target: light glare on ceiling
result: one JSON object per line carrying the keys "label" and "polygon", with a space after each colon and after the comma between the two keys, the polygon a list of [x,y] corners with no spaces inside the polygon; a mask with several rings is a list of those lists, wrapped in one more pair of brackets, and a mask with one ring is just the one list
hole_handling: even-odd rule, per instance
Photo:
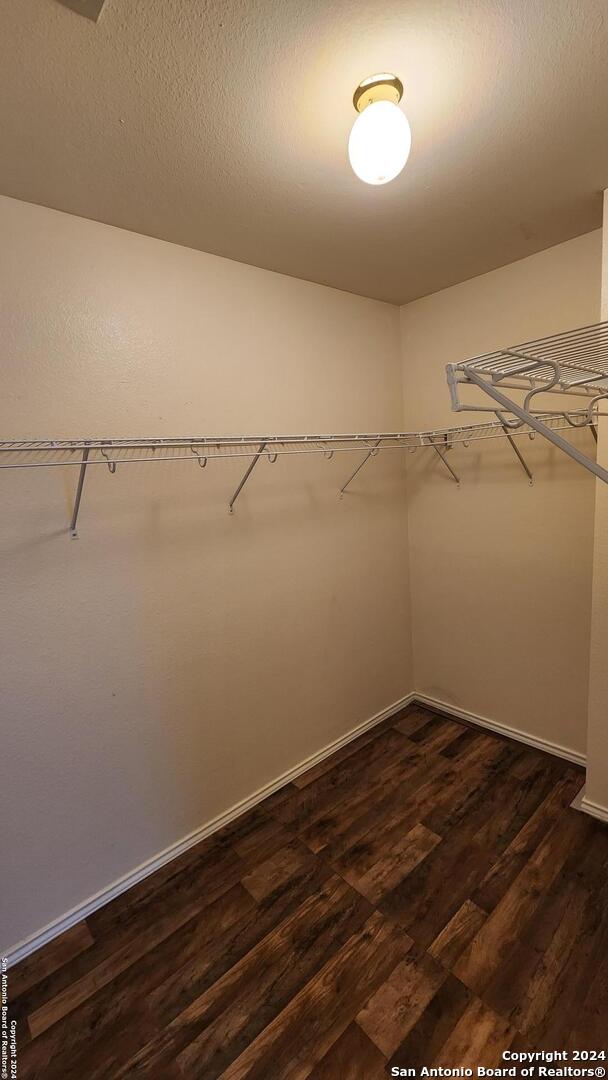
{"label": "light glare on ceiling", "polygon": [[353,125],[349,139],[348,150],[350,162],[354,172],[364,182],[375,185],[385,184],[395,178],[403,169],[408,159],[411,147],[411,132],[408,120],[398,104],[404,90],[399,79],[394,75],[384,74],[369,77],[358,86],[353,99],[354,104],[359,114]]}

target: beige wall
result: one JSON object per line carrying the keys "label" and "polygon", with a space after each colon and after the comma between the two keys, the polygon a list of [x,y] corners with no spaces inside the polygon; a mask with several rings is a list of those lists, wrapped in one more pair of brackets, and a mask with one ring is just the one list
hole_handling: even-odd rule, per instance
{"label": "beige wall", "polygon": [[[427,451],[408,458],[409,519],[414,671],[416,690],[573,751],[585,752],[593,530],[594,478],[538,437],[521,445],[536,477],[531,488],[505,441],[452,450],[450,460],[462,477],[460,489],[450,481],[438,460]],[[596,321],[599,316],[601,237],[599,230],[403,307],[401,316],[406,426],[452,425],[459,418],[450,411],[444,364],[487,350]],[[571,434],[593,455],[591,436],[588,432]],[[475,421],[475,415],[462,413],[461,422]]]}
{"label": "beige wall", "polygon": [[[342,502],[336,493],[356,460],[344,455],[261,462],[231,518],[226,503],[244,468],[243,462],[210,464],[203,472],[194,462],[88,471],[77,541],[67,537],[76,470],[2,471],[0,699],[4,780],[2,948],[7,949],[412,690],[403,461],[389,453],[367,466]],[[2,345],[2,438],[367,430],[399,428],[403,419],[397,308],[8,199],[0,199],[0,281]]]}
{"label": "beige wall", "polygon": [[[607,661],[608,625],[608,486],[599,480],[595,483],[595,517],[590,667],[589,708],[588,724],[589,756],[585,797],[590,809],[608,818],[608,665]],[[602,259],[602,319],[608,319],[608,190],[604,194],[604,213]],[[598,428],[598,461],[608,468],[608,417],[600,417]],[[605,401],[601,407],[607,411]]]}

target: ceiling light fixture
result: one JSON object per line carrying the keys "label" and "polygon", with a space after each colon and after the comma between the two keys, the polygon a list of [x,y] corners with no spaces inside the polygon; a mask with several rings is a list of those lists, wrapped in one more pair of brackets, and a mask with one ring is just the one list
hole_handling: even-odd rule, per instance
{"label": "ceiling light fixture", "polygon": [[349,159],[354,172],[364,182],[375,185],[385,184],[395,178],[403,169],[408,159],[411,146],[411,130],[406,116],[399,106],[403,91],[403,86],[399,78],[392,74],[384,73],[368,77],[359,84],[353,97],[353,104],[359,114],[352,127],[348,145]]}

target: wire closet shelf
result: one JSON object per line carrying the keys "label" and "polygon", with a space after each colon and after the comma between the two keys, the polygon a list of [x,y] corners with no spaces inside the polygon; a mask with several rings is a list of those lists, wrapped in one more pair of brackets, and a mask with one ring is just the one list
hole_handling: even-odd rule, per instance
{"label": "wire closet shelf", "polygon": [[[270,457],[300,454],[321,454],[327,457],[335,453],[360,451],[370,448],[373,452],[390,449],[415,451],[420,448],[450,448],[458,443],[468,446],[470,442],[505,437],[504,423],[501,419],[491,422],[409,432],[385,432],[342,434],[203,436],[188,436],[152,438],[60,440],[56,439],[38,440],[21,439],[0,441],[0,454],[11,456],[0,458],[0,469],[21,469],[47,467],[80,466],[86,461],[87,465],[121,465],[144,462],[153,463],[178,460],[198,462],[203,468],[212,459],[251,457],[266,453]],[[546,423],[557,429],[591,424],[584,409],[543,414]],[[532,434],[531,429],[524,426],[516,434]]]}
{"label": "wire closet shelf", "polygon": [[[608,470],[562,436],[559,431],[531,406],[536,396],[549,393],[588,399],[586,411],[588,422],[597,439],[596,425],[601,401],[608,398],[608,321],[599,323],[476,356],[456,364],[448,364],[446,371],[454,411],[499,412],[505,425],[512,433],[522,427],[532,428],[604,482],[608,483]],[[459,395],[462,385],[475,386],[491,400],[485,405],[463,403]],[[524,392],[523,401],[504,393],[505,388]]]}
{"label": "wire closet shelf", "polygon": [[[232,514],[237,499],[260,459],[274,463],[278,457],[317,453],[330,460],[335,454],[364,452],[364,456],[337,492],[341,497],[364,465],[381,452],[392,450],[416,451],[430,449],[437,455],[452,481],[459,483],[459,477],[445,456],[454,446],[500,438],[507,438],[530,482],[532,475],[512,435],[535,437],[534,429],[528,425],[519,425],[517,431],[511,431],[499,410],[495,410],[498,420],[415,432],[386,432],[341,434],[229,436],[181,436],[170,438],[8,440],[0,442],[0,469],[22,470],[36,468],[77,467],[79,471],[70,531],[75,537],[86,472],[90,466],[106,466],[113,475],[119,467],[139,463],[158,464],[171,461],[189,461],[205,469],[210,461],[249,458],[247,469],[228,503],[228,509]],[[552,430],[559,431],[592,423],[584,410],[543,414],[544,423]]]}
{"label": "wire closet shelf", "polygon": [[[587,425],[595,433],[599,400],[608,397],[608,322],[482,355],[446,368],[454,409],[493,412],[493,421],[410,432],[337,433],[290,435],[183,436],[159,438],[17,439],[0,441],[0,469],[24,470],[33,468],[74,467],[79,469],[70,532],[75,537],[86,472],[92,466],[106,466],[112,474],[125,465],[189,460],[202,468],[217,460],[248,458],[247,468],[227,505],[232,514],[237,500],[258,462],[265,457],[271,463],[284,456],[315,454],[331,459],[336,454],[365,453],[338,491],[341,497],[367,461],[388,450],[431,450],[436,454],[450,479],[458,484],[460,479],[446,455],[454,447],[498,438],[507,439],[530,484],[534,479],[520,447],[518,436],[534,437],[537,431],[608,483],[608,472],[589,458],[560,433]],[[587,408],[536,411],[529,406],[534,396],[540,392],[579,393],[590,399]],[[463,404],[458,397],[461,383],[476,385],[493,400],[485,406]],[[504,386],[527,392],[522,406],[503,393]]]}

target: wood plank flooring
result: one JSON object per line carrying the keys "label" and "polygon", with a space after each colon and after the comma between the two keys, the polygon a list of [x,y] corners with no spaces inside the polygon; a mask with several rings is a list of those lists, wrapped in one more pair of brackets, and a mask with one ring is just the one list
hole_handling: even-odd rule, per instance
{"label": "wood plank flooring", "polygon": [[379,1080],[393,1067],[499,1065],[504,1049],[608,1049],[608,828],[568,807],[583,782],[583,772],[565,762],[412,705],[318,765],[241,818],[133,888],[9,972],[10,1015],[18,1021],[19,1078],[94,1080],[133,1077],[209,1080]]}

